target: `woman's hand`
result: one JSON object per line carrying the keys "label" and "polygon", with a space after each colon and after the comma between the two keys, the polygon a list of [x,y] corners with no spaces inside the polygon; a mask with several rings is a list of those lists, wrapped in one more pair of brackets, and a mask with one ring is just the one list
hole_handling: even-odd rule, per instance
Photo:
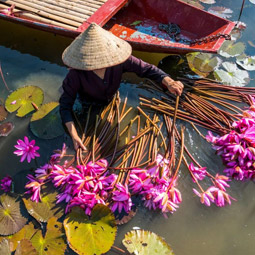
{"label": "woman's hand", "polygon": [[77,152],[78,148],[80,148],[85,151],[87,150],[87,149],[82,142],[79,136],[74,136],[73,138],[72,136],[73,146],[74,144],[74,148]]}
{"label": "woman's hand", "polygon": [[162,84],[166,86],[170,93],[171,93],[177,96],[178,95],[179,97],[182,93],[184,86],[181,81],[176,81],[167,76],[163,78],[162,83]]}
{"label": "woman's hand", "polygon": [[78,148],[80,148],[86,151],[87,149],[82,142],[78,134],[73,121],[72,121],[65,123],[65,124],[68,130],[70,135],[71,135],[75,151],[76,149],[76,152]]}

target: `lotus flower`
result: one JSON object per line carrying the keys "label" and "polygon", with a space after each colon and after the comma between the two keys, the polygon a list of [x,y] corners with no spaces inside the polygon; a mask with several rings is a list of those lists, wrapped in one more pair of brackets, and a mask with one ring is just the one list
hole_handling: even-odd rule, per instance
{"label": "lotus flower", "polygon": [[30,189],[26,192],[24,193],[28,194],[32,194],[31,199],[33,201],[39,202],[41,199],[40,193],[41,189],[41,186],[44,184],[42,180],[39,180],[37,179],[33,176],[29,174],[27,177],[29,180],[25,187],[26,189]]}
{"label": "lotus flower", "polygon": [[27,162],[30,163],[31,161],[31,159],[33,159],[36,157],[40,157],[39,153],[36,151],[40,149],[39,148],[38,146],[35,146],[35,140],[32,140],[31,143],[26,135],[23,142],[20,138],[17,142],[17,145],[13,146],[18,150],[14,151],[14,154],[21,156],[20,162],[23,162],[26,158],[27,160]]}

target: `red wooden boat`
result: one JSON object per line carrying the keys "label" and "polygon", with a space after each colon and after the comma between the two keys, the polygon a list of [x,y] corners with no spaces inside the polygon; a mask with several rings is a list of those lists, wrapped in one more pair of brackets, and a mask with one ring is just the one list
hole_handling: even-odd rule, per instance
{"label": "red wooden boat", "polygon": [[[135,50],[154,52],[175,53],[184,53],[194,51],[198,51],[216,53],[219,48],[234,27],[234,23],[209,13],[200,9],[178,0],[107,0],[4,0],[0,0],[0,18],[10,21],[20,23],[38,29],[74,38],[81,32],[87,29],[91,22],[95,22],[119,37],[129,42]],[[194,43],[195,39],[200,39],[205,38],[202,43]]]}

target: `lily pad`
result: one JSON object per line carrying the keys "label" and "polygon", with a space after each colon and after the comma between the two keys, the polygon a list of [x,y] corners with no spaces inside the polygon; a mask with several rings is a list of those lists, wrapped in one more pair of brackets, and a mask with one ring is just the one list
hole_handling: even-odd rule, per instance
{"label": "lily pad", "polygon": [[0,124],[0,136],[8,136],[14,128],[14,126],[12,122],[5,122],[7,123]]}
{"label": "lily pad", "polygon": [[43,186],[41,192],[41,202],[35,202],[30,200],[30,198],[23,198],[24,203],[30,215],[34,217],[37,221],[42,222],[47,222],[50,218],[54,216],[58,218],[60,218],[64,213],[64,208],[62,203],[56,204],[58,192],[50,185],[46,185],[48,186]]}
{"label": "lily pad", "polygon": [[198,2],[200,1],[192,0],[182,0],[185,2],[202,10],[204,9],[204,6],[203,5]]}
{"label": "lily pad", "polygon": [[254,71],[255,69],[255,56],[245,56],[247,57],[238,58],[236,61],[237,64],[246,70],[250,71]]}
{"label": "lily pad", "polygon": [[13,112],[17,111],[17,112],[16,116],[21,117],[22,117],[35,110],[35,108],[33,104],[37,106],[38,108],[42,104],[44,96],[42,89],[36,86],[26,86],[16,90],[8,96],[8,97],[5,102],[5,107],[9,112]]}
{"label": "lily pad", "polygon": [[81,255],[99,255],[106,252],[110,249],[114,242],[117,229],[114,216],[110,209],[108,207],[101,204],[98,204],[93,208],[92,213],[90,218],[86,215],[82,209],[78,207],[73,208],[70,214],[67,215],[64,221],[64,225],[67,238],[70,247],[76,252]]}
{"label": "lily pad", "polygon": [[198,0],[201,2],[207,4],[214,4],[215,2],[215,0]]}
{"label": "lily pad", "polygon": [[244,52],[245,48],[245,44],[241,42],[236,43],[232,42],[234,41],[226,40],[222,45],[219,51],[219,54],[222,56],[227,57],[225,58],[234,57],[240,55]]}
{"label": "lily pad", "polygon": [[[27,239],[30,240],[34,234],[39,230],[37,229],[35,229],[33,224],[31,221],[30,223],[26,225],[19,231],[13,235],[8,236],[4,237],[4,238],[8,239],[8,240],[10,244],[10,249],[11,251],[15,251],[17,247],[19,242],[23,239]],[[0,240],[3,239],[3,237],[1,237]]]}
{"label": "lily pad", "polygon": [[14,255],[36,255],[38,254],[36,250],[33,246],[31,242],[27,239],[22,239],[19,243],[17,247],[16,251]]}
{"label": "lily pad", "polygon": [[222,18],[228,19],[231,18],[232,15],[230,15],[234,12],[230,9],[225,7],[219,6],[212,6],[214,7],[210,7],[208,10],[208,12],[213,14]]}
{"label": "lily pad", "polygon": [[193,63],[195,58],[201,54],[200,52],[192,52],[194,53],[190,53],[186,54],[186,59],[187,57],[188,64],[191,70],[192,71],[198,75],[205,78],[206,77],[209,75],[209,72],[202,72],[198,69],[195,67]]}
{"label": "lily pad", "polygon": [[6,111],[4,106],[2,105],[0,105],[0,121],[1,121],[5,120],[8,114],[8,112]]}
{"label": "lily pad", "polygon": [[139,255],[148,255],[146,254],[155,255],[174,255],[174,254],[170,246],[159,236],[152,232],[143,230],[133,230],[135,231],[128,232],[125,236],[125,237],[122,241],[122,242],[127,249],[130,253],[130,254]]}
{"label": "lily pad", "polygon": [[225,84],[240,87],[245,86],[249,81],[249,76],[248,72],[244,70],[240,70],[235,63],[228,62],[224,62],[222,65],[225,70],[219,69],[218,69],[214,71],[214,75],[215,79],[224,83]]}
{"label": "lily pad", "polygon": [[200,53],[194,57],[193,62],[193,66],[198,70],[204,73],[209,73],[213,71],[216,68],[222,63],[222,60],[216,56],[211,55],[213,54],[204,53]]}
{"label": "lily pad", "polygon": [[22,216],[21,211],[21,201],[19,198],[15,198],[5,194],[2,194],[0,198],[0,234],[3,235],[9,235],[13,234],[17,232],[21,229],[23,228],[27,221],[27,219]]}
{"label": "lily pad", "polygon": [[59,112],[59,103],[55,102],[50,102],[52,103],[45,104],[41,107],[40,107],[38,111],[33,114],[31,120],[30,124],[30,128],[33,134],[38,137],[44,139],[50,139],[63,135],[65,131],[64,130],[62,124],[61,118]]}
{"label": "lily pad", "polygon": [[0,244],[0,254],[7,255],[11,255],[10,247],[9,243],[7,239],[3,239]]}
{"label": "lily pad", "polygon": [[[43,236],[41,231],[39,231],[32,237],[31,241],[36,250],[38,255],[64,255],[65,253],[66,247],[67,247],[63,237],[64,237],[63,227],[62,223],[58,222],[56,218],[52,217],[48,222],[47,227],[47,231],[45,235],[46,236]],[[81,235],[80,238],[82,237]]]}

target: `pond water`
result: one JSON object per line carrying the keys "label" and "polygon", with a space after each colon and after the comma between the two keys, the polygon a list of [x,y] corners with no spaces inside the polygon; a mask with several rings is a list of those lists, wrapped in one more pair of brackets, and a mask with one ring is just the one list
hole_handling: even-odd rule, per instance
{"label": "pond water", "polygon": [[[225,208],[208,207],[202,206],[192,191],[193,184],[186,169],[182,166],[179,181],[179,189],[182,193],[183,201],[178,210],[166,220],[160,213],[151,212],[141,207],[133,220],[123,226],[119,227],[115,245],[123,248],[121,242],[125,233],[136,227],[152,231],[163,237],[172,247],[176,255],[242,255],[240,254],[251,255],[255,254],[255,188],[253,181],[245,182],[232,181],[230,195],[238,200]],[[10,89],[14,90],[25,85],[35,85],[40,87],[44,90],[45,96],[44,102],[57,101],[61,92],[61,83],[67,72],[61,61],[61,55],[66,46],[70,44],[71,40],[63,37],[34,30],[0,20],[0,61],[6,81]],[[71,147],[71,141],[68,135],[64,135],[59,138],[48,140],[37,139],[29,130],[28,126],[30,117],[18,118],[15,114],[9,114],[7,121],[13,121],[15,128],[9,137],[0,137],[0,179],[7,174],[12,176],[23,170],[35,167],[34,163],[20,163],[18,158],[13,153],[16,140],[26,135],[32,139],[36,139],[36,143],[40,146],[40,152],[41,156],[38,161],[39,165],[45,164],[54,149],[61,148],[63,142],[67,143],[67,146]],[[215,156],[211,146],[203,140],[187,126],[185,140],[192,153],[197,157],[201,164],[208,167],[212,173],[220,172],[223,168],[219,157]],[[247,0],[241,20],[247,24],[240,40],[246,44],[245,54],[250,55],[255,55],[255,35],[254,31],[255,17],[255,6]],[[133,85],[122,84],[120,90],[121,97],[129,96],[129,103],[135,107],[138,103],[138,93],[147,93]],[[228,7],[234,11],[231,18],[234,22],[238,18],[241,1],[217,1],[216,5]],[[134,52],[135,55],[155,64],[165,55]],[[0,98],[4,100],[9,94],[0,78]],[[123,77],[130,82],[135,83],[141,81],[133,75],[127,74]],[[254,72],[250,72],[251,80],[248,86],[254,86]],[[211,6],[204,4],[207,9]],[[249,41],[253,44],[247,43]]]}

